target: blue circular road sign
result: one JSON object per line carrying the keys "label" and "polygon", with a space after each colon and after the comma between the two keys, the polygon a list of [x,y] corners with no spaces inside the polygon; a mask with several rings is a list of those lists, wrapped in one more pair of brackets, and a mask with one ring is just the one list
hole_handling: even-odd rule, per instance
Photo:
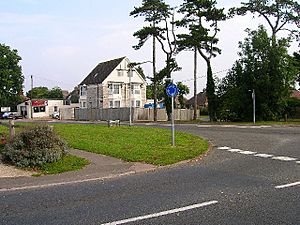
{"label": "blue circular road sign", "polygon": [[166,92],[169,97],[173,97],[177,95],[178,91],[178,89],[176,85],[172,83],[168,85],[166,89]]}

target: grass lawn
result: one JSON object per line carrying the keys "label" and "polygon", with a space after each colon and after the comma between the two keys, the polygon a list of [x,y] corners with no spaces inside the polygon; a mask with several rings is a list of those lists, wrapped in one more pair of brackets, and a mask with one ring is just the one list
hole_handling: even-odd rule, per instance
{"label": "grass lawn", "polygon": [[194,158],[207,151],[208,147],[208,142],[196,136],[180,132],[176,132],[175,138],[176,146],[174,147],[171,146],[171,131],[166,129],[138,127],[139,126],[129,127],[125,126],[115,127],[109,127],[101,125],[64,124],[55,124],[54,129],[61,137],[65,139],[72,148],[78,149],[106,155],[122,159],[126,161],[144,162],[156,165],[166,165],[175,163],[184,160]]}
{"label": "grass lawn", "polygon": [[85,159],[72,155],[68,154],[58,161],[53,163],[47,163],[42,166],[38,168],[37,169],[37,173],[33,175],[36,176],[38,176],[44,174],[44,175],[49,174],[57,174],[69,171],[73,171],[82,169],[85,166],[89,164],[89,161]]}

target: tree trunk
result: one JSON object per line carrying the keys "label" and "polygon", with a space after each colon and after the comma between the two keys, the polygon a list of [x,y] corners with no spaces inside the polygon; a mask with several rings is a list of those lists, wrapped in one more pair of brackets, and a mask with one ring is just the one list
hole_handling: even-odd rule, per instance
{"label": "tree trunk", "polygon": [[216,101],[215,90],[215,86],[212,71],[211,67],[210,60],[209,60],[205,62],[207,62],[207,81],[206,90],[208,101],[208,110],[210,121],[216,121]]}
{"label": "tree trunk", "polygon": [[197,50],[195,47],[194,54],[194,109],[193,120],[196,120],[197,118]]}

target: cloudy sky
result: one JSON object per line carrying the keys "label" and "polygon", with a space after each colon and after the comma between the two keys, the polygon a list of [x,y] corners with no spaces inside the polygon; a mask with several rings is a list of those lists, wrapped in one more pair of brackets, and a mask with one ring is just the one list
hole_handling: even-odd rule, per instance
{"label": "cloudy sky", "polygon": [[[134,7],[141,5],[142,0],[11,0],[0,0],[0,43],[8,45],[17,50],[22,58],[21,64],[25,78],[24,88],[27,92],[30,88],[30,75],[33,75],[34,86],[46,86],[50,88],[57,86],[70,91],[83,80],[96,65],[103,61],[126,56],[132,61],[139,62],[151,60],[151,42],[147,43],[142,49],[137,51],[132,48],[138,41],[133,37],[133,33],[144,25],[142,18],[135,18],[128,16]],[[223,77],[237,58],[238,44],[245,36],[244,30],[248,27],[255,30],[259,24],[264,22],[249,16],[232,19],[222,23],[219,38],[219,46],[222,50],[222,54],[213,60],[213,70],[219,78]],[[182,52],[177,57],[178,64],[182,67],[181,71],[174,73],[173,77],[175,81],[182,81],[190,87],[191,93],[193,93],[193,52]],[[204,61],[198,56],[199,66],[198,76],[203,78],[198,79],[198,92],[206,86],[205,80],[206,69]],[[238,0],[219,0],[217,5],[226,9],[241,4]],[[165,59],[163,55],[159,53],[158,62],[158,70],[162,67]],[[166,2],[173,6],[182,4],[180,0],[167,0]],[[146,75],[151,75],[151,65],[143,65]],[[297,51],[297,44],[292,44],[290,52]]]}

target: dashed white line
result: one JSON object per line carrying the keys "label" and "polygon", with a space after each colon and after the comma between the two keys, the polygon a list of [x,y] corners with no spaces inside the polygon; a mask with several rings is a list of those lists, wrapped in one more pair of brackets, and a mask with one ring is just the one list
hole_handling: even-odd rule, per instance
{"label": "dashed white line", "polygon": [[246,151],[242,151],[238,153],[241,153],[239,154],[251,155],[255,154],[258,152]]}
{"label": "dashed white line", "polygon": [[170,210],[152,214],[127,219],[116,221],[103,224],[101,225],[116,225],[128,223],[138,221],[147,219],[154,218],[167,215],[185,211],[193,209],[202,207],[207,206],[218,203],[218,201],[210,201],[206,202],[203,202],[203,203],[186,206],[181,208],[177,208]]}
{"label": "dashed white line", "polygon": [[284,161],[294,161],[298,159],[284,156],[275,156],[277,157],[272,157],[272,159]]}
{"label": "dashed white line", "polygon": [[273,157],[275,155],[267,154],[255,154],[254,156],[258,157],[267,158]]}
{"label": "dashed white line", "polygon": [[291,162],[292,161],[296,161],[297,164],[300,164],[300,161],[296,158],[285,156],[275,156],[271,154],[257,153],[257,152],[241,150],[242,149],[233,149],[227,146],[221,146],[216,149],[228,151],[229,152],[242,154],[247,155],[252,155],[256,157],[266,158],[270,158],[276,160]]}
{"label": "dashed white line", "polygon": [[224,146],[222,147],[218,147],[219,150],[229,150],[230,148],[231,147]]}
{"label": "dashed white line", "polygon": [[237,149],[230,149],[227,151],[232,152],[241,152],[243,150]]}
{"label": "dashed white line", "polygon": [[275,187],[276,189],[280,189],[284,188],[291,187],[295,186],[300,185],[300,181],[292,183],[289,184],[281,185]]}

